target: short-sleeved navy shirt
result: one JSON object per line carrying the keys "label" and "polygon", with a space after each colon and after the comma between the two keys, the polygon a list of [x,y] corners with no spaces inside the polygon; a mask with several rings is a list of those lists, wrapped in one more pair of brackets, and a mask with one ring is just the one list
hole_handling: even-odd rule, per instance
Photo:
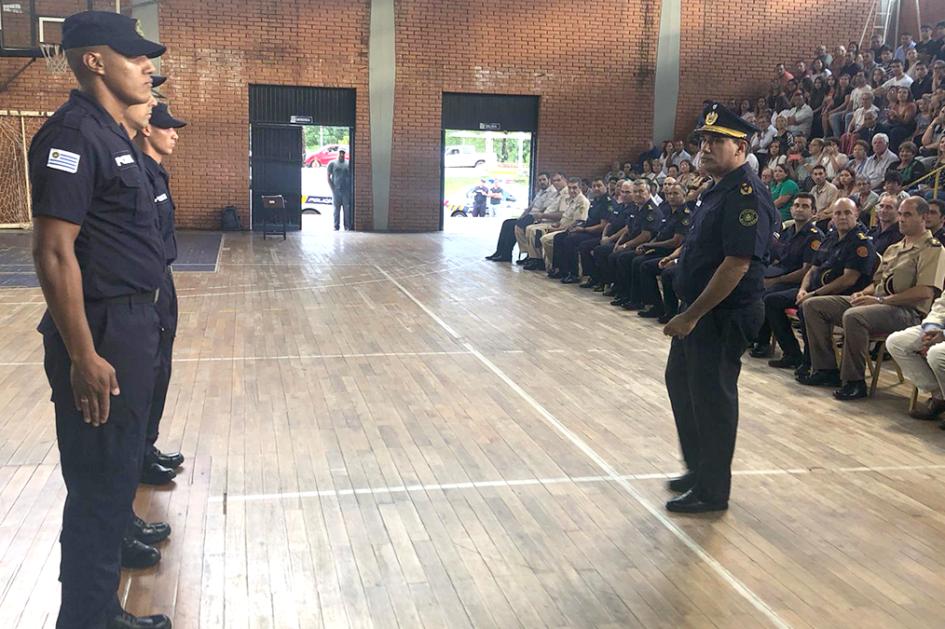
{"label": "short-sleeved navy shirt", "polygon": [[623,229],[627,224],[628,216],[632,215],[632,204],[615,203],[611,202],[604,218],[608,221],[608,224],[605,235],[611,235]]}
{"label": "short-sleeved navy shirt", "polygon": [[812,220],[803,226],[793,225],[784,231],[776,241],[772,251],[773,265],[777,267],[782,275],[798,270],[805,264],[812,264],[825,238],[823,233]]}
{"label": "short-sleeved navy shirt", "polygon": [[691,224],[691,218],[692,212],[687,204],[683,204],[674,210],[667,201],[659,206],[661,217],[660,223],[656,230],[653,240],[661,242],[671,240],[674,236],[679,235],[685,236],[688,232]]}
{"label": "short-sleeved navy shirt", "polygon": [[780,219],[767,188],[747,163],[728,174],[701,194],[694,213],[692,225],[680,256],[677,281],[680,297],[689,305],[698,298],[726,257],[750,258],[749,269],[732,291],[717,307],[723,309],[741,308],[760,300],[764,290],[763,280],[765,268],[768,261],[772,234],[780,228]]}
{"label": "short-sleeved navy shirt", "polygon": [[606,195],[602,195],[591,200],[587,218],[584,224],[585,227],[594,227],[601,223],[607,216],[611,202],[610,198]]}
{"label": "short-sleeved navy shirt", "polygon": [[891,245],[902,240],[904,237],[899,228],[898,222],[895,222],[883,231],[879,223],[867,231],[867,235],[871,237],[877,252],[882,256]]}
{"label": "short-sleeved navy shirt", "polygon": [[29,160],[33,215],[63,220],[81,226],[75,244],[75,252],[82,274],[84,296],[87,302],[153,291],[160,286],[166,267],[165,254],[152,190],[145,171],[142,154],[121,126],[100,106],[84,93],[74,89],[69,99],[38,131],[30,145]]}
{"label": "short-sleeved navy shirt", "polygon": [[638,237],[645,231],[650,232],[651,237],[658,229],[662,220],[662,214],[660,210],[652,200],[648,200],[644,204],[635,207],[635,210],[628,220],[628,240],[632,240]]}
{"label": "short-sleeved navy shirt", "polygon": [[858,271],[860,275],[856,283],[843,294],[850,294],[862,290],[872,283],[872,275],[878,263],[876,247],[872,239],[868,235],[865,227],[859,222],[856,227],[840,238],[837,230],[832,230],[826,237],[813,261],[814,271],[808,287],[809,292],[815,290],[841,277],[846,269]]}
{"label": "short-sleeved navy shirt", "polygon": [[177,259],[177,247],[175,227],[175,206],[169,188],[169,175],[162,165],[145,153],[144,162],[147,174],[154,193],[154,201],[157,211],[164,247],[166,263],[170,265]]}

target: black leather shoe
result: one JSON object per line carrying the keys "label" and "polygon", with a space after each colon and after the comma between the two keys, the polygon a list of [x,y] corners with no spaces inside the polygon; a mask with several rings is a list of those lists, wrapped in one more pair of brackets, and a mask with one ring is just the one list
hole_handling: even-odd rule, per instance
{"label": "black leather shoe", "polygon": [[624,305],[628,301],[626,297],[619,296],[615,296],[615,297],[610,303],[610,305],[619,307]]}
{"label": "black leather shoe", "polygon": [[506,257],[498,256],[500,257],[488,258],[492,261],[497,262],[509,262],[513,261],[511,257]]}
{"label": "black leather shoe", "polygon": [[842,384],[838,371],[834,370],[813,370],[808,373],[803,373],[795,377],[799,383],[809,386],[840,387]]}
{"label": "black leather shoe", "polygon": [[149,523],[134,515],[132,522],[132,534],[135,539],[147,545],[152,545],[167,539],[171,533],[171,529],[170,525],[164,522],[159,522]]}
{"label": "black leather shoe", "polygon": [[643,305],[638,303],[631,300],[628,300],[620,306],[625,310],[632,311],[637,311],[641,309]]}
{"label": "black leather shoe", "polygon": [[765,358],[770,357],[772,351],[770,345],[755,344],[749,352],[750,357],[755,358]]}
{"label": "black leather shoe", "polygon": [[658,316],[657,321],[658,323],[663,325],[668,324],[671,319],[672,319],[672,315],[665,314]]}
{"label": "black leather shoe", "polygon": [[496,252],[490,255],[486,256],[485,255],[485,260],[489,260],[491,261],[495,259],[499,256],[498,252]]}
{"label": "black leather shoe", "polygon": [[548,277],[552,279],[561,279],[563,276],[562,271],[555,269],[552,270],[548,272]]}
{"label": "black leather shoe", "polygon": [[722,511],[727,510],[728,506],[727,502],[717,503],[706,502],[701,500],[691,488],[690,490],[671,500],[666,503],[667,510],[677,513],[690,513],[690,514]]}
{"label": "black leather shoe", "polygon": [[645,310],[641,310],[637,312],[638,316],[644,318],[657,318],[662,317],[663,313],[662,309],[651,307]]}
{"label": "black leather shoe", "polygon": [[616,291],[613,287],[611,284],[611,286],[602,292],[603,296],[608,297],[612,297],[616,295]]}
{"label": "black leather shoe", "polygon": [[562,284],[572,284],[580,282],[580,279],[574,275],[569,273],[562,278],[561,281]]}
{"label": "black leather shoe", "polygon": [[516,265],[523,265],[527,263],[529,259],[527,258],[522,258],[524,259],[519,259],[515,261]]}
{"label": "black leather shoe", "polygon": [[811,370],[811,365],[806,363],[802,361],[802,362],[794,371],[795,377],[799,377],[803,375],[809,375]]}
{"label": "black leather shoe", "polygon": [[600,293],[604,293],[607,297],[606,293],[608,289],[608,286],[604,284],[599,284],[593,287],[594,292]]}
{"label": "black leather shoe", "polygon": [[150,463],[145,465],[142,471],[140,483],[150,485],[164,485],[170,483],[176,477],[176,473],[173,469],[169,469],[157,463]]}
{"label": "black leather shoe", "polygon": [[123,612],[107,622],[106,629],[172,629],[172,622],[166,615],[155,615],[139,617],[131,615],[126,612]]}
{"label": "black leather shoe", "polygon": [[591,289],[595,288],[597,285],[593,280],[589,279],[588,279],[580,285],[580,288]]}
{"label": "black leather shoe", "polygon": [[160,551],[152,546],[143,543],[133,538],[126,537],[122,542],[121,553],[121,565],[123,568],[136,569],[140,569],[153,567],[160,561],[161,557]]}
{"label": "black leather shoe", "polygon": [[690,491],[695,486],[696,480],[696,476],[694,472],[688,472],[680,476],[673,478],[668,481],[668,488],[672,491],[678,493],[684,493]]}
{"label": "black leather shoe", "polygon": [[796,369],[803,364],[803,358],[800,356],[795,356],[785,355],[778,359],[769,360],[767,364],[771,367],[781,369]]}
{"label": "black leather shoe", "polygon": [[865,380],[845,382],[839,389],[834,392],[834,398],[841,401],[847,401],[861,399],[868,397],[868,389]]}
{"label": "black leather shoe", "polygon": [[185,458],[180,452],[164,453],[152,445],[146,457],[146,462],[154,462],[166,468],[173,470],[181,466],[184,462]]}

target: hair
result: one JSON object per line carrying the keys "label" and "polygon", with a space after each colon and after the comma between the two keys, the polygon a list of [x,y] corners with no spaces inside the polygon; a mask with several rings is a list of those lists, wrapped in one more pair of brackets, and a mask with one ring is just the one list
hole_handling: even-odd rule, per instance
{"label": "hair", "polygon": [[[911,196],[906,200],[915,202],[915,208],[918,215],[922,217],[926,216],[929,212],[930,206],[929,202],[923,198],[918,196]],[[941,212],[941,205],[939,208]]]}
{"label": "hair", "polygon": [[909,141],[905,142],[902,142],[899,147],[900,153],[904,149],[912,151],[914,155],[918,153],[918,149],[915,143]]}
{"label": "hair", "polygon": [[812,208],[816,208],[816,201],[814,195],[810,193],[806,192],[800,192],[795,195],[794,200],[803,199],[809,200],[811,204]]}
{"label": "hair", "polygon": [[887,134],[883,133],[878,133],[873,136],[872,141],[879,139],[883,140],[884,142],[888,144],[889,142],[889,138]]}
{"label": "hair", "polygon": [[582,182],[581,178],[579,177],[571,177],[567,180],[569,184],[575,184],[579,186]]}
{"label": "hair", "polygon": [[567,178],[566,174],[562,171],[556,171],[555,170],[554,175],[559,176],[564,179],[567,180]]}
{"label": "hair", "polygon": [[859,139],[861,140],[856,140],[854,143],[854,147],[858,146],[862,147],[865,151],[869,152],[870,146],[865,140]]}
{"label": "hair", "polygon": [[896,183],[902,185],[902,176],[898,171],[894,170],[888,170],[884,176],[884,183],[889,182]]}
{"label": "hair", "polygon": [[591,186],[595,183],[600,182],[602,185],[605,184],[604,179],[600,177],[596,177],[596,178],[591,179]]}
{"label": "hair", "polygon": [[826,169],[824,165],[819,164],[814,166],[811,170],[811,172],[813,172],[819,170],[826,172]]}
{"label": "hair", "polygon": [[927,202],[930,209],[934,206],[938,212],[941,216],[945,216],[945,201],[938,199],[932,199]]}
{"label": "hair", "polygon": [[855,177],[855,184],[865,183],[870,184],[870,178],[864,175],[858,175],[856,176]]}
{"label": "hair", "polygon": [[548,171],[542,171],[538,173],[538,175],[539,177],[544,176],[550,179],[551,175]]}
{"label": "hair", "polygon": [[831,136],[829,137],[825,137],[823,141],[824,141],[825,144],[831,144],[838,145],[839,147],[840,142],[839,138],[835,137],[836,136]]}

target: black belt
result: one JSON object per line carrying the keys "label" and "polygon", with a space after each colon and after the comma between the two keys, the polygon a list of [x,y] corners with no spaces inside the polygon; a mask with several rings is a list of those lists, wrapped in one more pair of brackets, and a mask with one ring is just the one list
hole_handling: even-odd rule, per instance
{"label": "black belt", "polygon": [[96,300],[90,303],[107,305],[120,304],[135,305],[154,304],[158,302],[160,289],[152,291]]}

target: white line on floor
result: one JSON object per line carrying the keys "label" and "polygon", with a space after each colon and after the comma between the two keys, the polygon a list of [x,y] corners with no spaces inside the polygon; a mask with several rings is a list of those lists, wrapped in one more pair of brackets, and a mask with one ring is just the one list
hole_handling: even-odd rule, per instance
{"label": "white line on floor", "polygon": [[769,620],[776,627],[785,629],[791,626],[759,596],[742,582],[660,509],[656,507],[639,492],[629,481],[618,474],[615,468],[574,432],[568,428],[497,366],[479,352],[469,342],[463,342],[459,334],[415,297],[401,284],[378,266],[378,270],[386,276],[395,286],[481,362],[485,366],[537,412],[540,417],[592,461],[603,471],[608,479],[616,483],[680,541],[696,555],[733,589]]}
{"label": "white line on floor", "polygon": [[[658,473],[626,474],[613,477],[602,475],[590,476],[486,480],[436,484],[423,484],[319,490],[257,494],[226,494],[227,502],[254,502],[311,498],[331,498],[361,495],[383,495],[422,492],[489,488],[504,488],[534,486],[547,486],[563,484],[581,484],[604,483],[615,481],[665,480],[674,477],[673,473]],[[861,473],[876,473],[890,471],[934,471],[945,469],[945,464],[928,464],[930,465],[870,466],[830,468],[808,468],[741,470],[732,471],[734,476],[796,476],[826,474]],[[210,502],[218,503],[224,500],[223,496],[210,497]]]}

